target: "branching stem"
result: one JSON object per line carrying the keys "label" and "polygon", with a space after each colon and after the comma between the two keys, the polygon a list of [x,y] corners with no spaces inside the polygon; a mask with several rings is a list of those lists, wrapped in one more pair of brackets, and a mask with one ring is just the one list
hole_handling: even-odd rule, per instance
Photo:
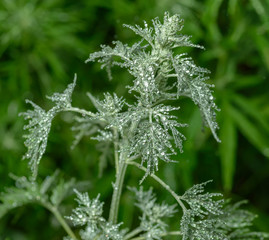
{"label": "branching stem", "polygon": [[[182,209],[184,213],[185,211],[186,213],[187,209],[184,204],[181,200],[179,195],[178,195],[171,189],[169,185],[168,185],[162,180],[154,174],[150,174],[149,176],[150,176],[154,179],[161,185],[173,196],[180,206]],[[132,162],[128,162],[128,164],[133,165],[142,170],[145,172],[147,172],[147,169],[139,164],[133,161]]]}
{"label": "branching stem", "polygon": [[119,168],[117,173],[116,174],[116,181],[113,187],[113,194],[110,209],[109,218],[109,222],[113,223],[111,224],[116,224],[117,222],[118,212],[119,208],[120,198],[122,192],[122,188],[126,171],[127,165],[127,164],[125,161],[125,160],[120,159],[119,164]]}
{"label": "branching stem", "polygon": [[40,203],[51,212],[52,212],[55,217],[64,229],[69,236],[74,240],[78,240],[78,239],[75,235],[74,233],[65,220],[59,211],[56,207],[49,203]]}
{"label": "branching stem", "polygon": [[117,129],[114,128],[113,130],[114,136],[114,154],[115,162],[116,174],[118,174],[119,168],[119,159],[118,150],[118,146],[119,142],[118,144],[119,139],[117,138],[119,138]]}
{"label": "branching stem", "polygon": [[143,231],[139,226],[138,228],[137,228],[125,235],[124,240],[128,240],[135,236]]}
{"label": "branching stem", "polygon": [[75,107],[68,107],[63,110],[65,111],[74,112],[79,113],[84,116],[94,117],[95,115],[95,114],[89,111],[86,111],[86,110]]}

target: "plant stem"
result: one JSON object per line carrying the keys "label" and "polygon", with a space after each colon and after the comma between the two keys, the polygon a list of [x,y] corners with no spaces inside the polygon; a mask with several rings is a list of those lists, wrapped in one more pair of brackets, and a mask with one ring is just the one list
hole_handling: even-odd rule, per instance
{"label": "plant stem", "polygon": [[124,240],[126,240],[130,239],[136,235],[142,232],[143,230],[139,227],[135,229],[124,236]]}
{"label": "plant stem", "polygon": [[[171,189],[169,185],[168,185],[162,180],[154,174],[150,174],[150,176],[163,186],[170,194],[174,197],[181,207],[183,211],[184,212],[188,211],[187,210],[184,204],[181,200],[179,195],[178,195]],[[147,169],[139,164],[135,162],[128,162],[128,164],[133,165],[142,170],[145,172],[147,172]]]}
{"label": "plant stem", "polygon": [[113,187],[114,188],[113,193],[110,209],[109,218],[109,222],[113,223],[111,224],[116,224],[117,222],[118,212],[119,208],[120,198],[122,192],[122,188],[126,171],[127,165],[125,161],[121,159],[120,158],[119,164],[119,168],[117,173],[116,174],[116,181]]}
{"label": "plant stem", "polygon": [[119,139],[117,138],[119,138],[117,129],[114,128],[113,130],[114,136],[114,156],[115,160],[116,174],[118,173],[119,169],[119,163],[118,148],[118,143]]}
{"label": "plant stem", "polygon": [[94,117],[95,115],[94,113],[87,111],[86,110],[75,107],[66,107],[68,108],[64,109],[66,111],[79,113],[83,115],[84,116]]}
{"label": "plant stem", "polygon": [[65,220],[62,216],[58,209],[56,207],[49,203],[43,203],[41,204],[51,212],[53,213],[53,214],[64,229],[70,237],[74,240],[78,240],[74,233]]}

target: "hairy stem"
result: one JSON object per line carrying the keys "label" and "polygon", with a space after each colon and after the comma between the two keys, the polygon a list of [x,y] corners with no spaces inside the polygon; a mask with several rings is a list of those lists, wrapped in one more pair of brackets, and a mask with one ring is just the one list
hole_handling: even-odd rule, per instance
{"label": "hairy stem", "polygon": [[116,174],[116,181],[113,187],[113,194],[110,209],[109,218],[109,222],[113,223],[111,224],[116,224],[117,222],[118,212],[119,208],[120,198],[122,192],[122,188],[126,171],[127,165],[125,161],[121,159],[120,158],[119,164],[119,168],[117,173]]}
{"label": "hairy stem", "polygon": [[68,107],[63,110],[65,111],[74,112],[82,114],[84,116],[94,117],[95,115],[94,113],[87,111],[86,110],[74,107]]}
{"label": "hairy stem", "polygon": [[[171,189],[169,185],[168,185],[162,180],[154,174],[150,174],[149,176],[150,176],[154,179],[160,184],[173,196],[180,206],[182,208],[183,212],[186,212],[187,210],[184,204],[181,200],[179,195],[178,195]],[[131,161],[133,162],[128,162],[128,164],[133,165],[142,170],[145,172],[147,172],[147,169],[139,164],[135,162]]]}
{"label": "hairy stem", "polygon": [[118,147],[119,147],[118,144],[119,138],[117,129],[114,128],[113,130],[114,138],[114,156],[115,160],[116,174],[118,173],[119,169],[119,162]]}
{"label": "hairy stem", "polygon": [[65,220],[59,211],[56,207],[49,203],[43,203],[41,204],[51,212],[53,213],[53,214],[64,229],[69,236],[74,240],[78,240],[78,239],[75,235],[74,233]]}
{"label": "hairy stem", "polygon": [[135,236],[143,231],[140,227],[139,227],[135,229],[124,236],[124,240],[128,240]]}

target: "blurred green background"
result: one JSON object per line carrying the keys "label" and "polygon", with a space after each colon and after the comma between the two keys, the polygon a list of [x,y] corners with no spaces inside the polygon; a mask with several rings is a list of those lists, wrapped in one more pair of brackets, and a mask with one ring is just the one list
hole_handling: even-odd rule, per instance
{"label": "blurred green background", "polygon": [[[89,53],[99,50],[100,44],[110,44],[114,39],[131,44],[138,39],[131,31],[122,27],[122,23],[133,24],[142,24],[144,20],[149,21],[158,15],[161,19],[165,10],[172,14],[179,13],[185,21],[184,34],[193,35],[192,41],[205,46],[206,50],[186,49],[181,50],[189,53],[198,65],[208,68],[211,72],[211,81],[215,86],[216,102],[221,110],[218,114],[219,132],[222,143],[218,144],[213,138],[208,129],[203,129],[199,112],[190,100],[182,100],[177,103],[181,106],[179,117],[181,121],[190,123],[189,128],[183,130],[187,140],[184,144],[184,153],[177,156],[178,164],[161,164],[158,174],[174,189],[180,193],[194,184],[213,179],[214,183],[210,185],[209,189],[222,192],[229,198],[249,200],[248,208],[260,215],[255,222],[256,230],[269,231],[269,65],[269,0],[263,0],[103,0],[0,0],[0,7],[0,174],[0,191],[14,184],[7,174],[11,172],[17,175],[29,175],[28,162],[20,160],[25,151],[22,138],[24,121],[18,114],[27,110],[25,99],[29,99],[45,108],[49,108],[50,104],[45,97],[56,91],[62,92],[77,72],[78,80],[73,97],[73,105],[91,110],[92,106],[86,95],[87,91],[98,97],[105,91],[112,91],[129,98],[125,85],[132,80],[126,71],[118,68],[113,69],[114,80],[109,81],[105,72],[101,70],[98,63],[83,64]],[[100,152],[96,147],[96,142],[86,138],[73,150],[70,149],[74,136],[71,130],[72,116],[68,114],[61,114],[54,120],[46,153],[41,161],[39,174],[41,179],[54,172],[57,168],[61,169],[66,179],[75,177],[79,180],[89,180],[89,195],[94,198],[99,191],[108,208],[112,191],[111,184],[114,178],[113,162],[108,159],[101,177],[99,164]],[[61,239],[65,234],[52,216],[45,210],[38,206],[25,206],[12,211],[0,220],[0,239],[56,239]],[[121,221],[126,219],[124,227],[131,227],[135,220],[130,217],[134,212],[132,195],[126,190],[123,195],[120,216]],[[126,178],[126,185],[137,186],[143,174],[130,166]],[[166,192],[152,180],[148,179],[144,182],[145,188],[152,184],[157,192],[160,200],[172,201]],[[180,222],[172,221],[171,228],[176,231]],[[71,197],[65,201],[71,208],[74,203]],[[70,210],[63,214],[68,215]]]}

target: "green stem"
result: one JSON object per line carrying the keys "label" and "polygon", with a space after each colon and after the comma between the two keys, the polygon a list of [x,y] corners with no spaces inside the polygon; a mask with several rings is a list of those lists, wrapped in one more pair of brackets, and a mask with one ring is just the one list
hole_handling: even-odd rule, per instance
{"label": "green stem", "polygon": [[62,216],[58,209],[54,206],[49,203],[43,203],[41,204],[51,212],[53,213],[53,214],[64,229],[70,237],[74,240],[78,240],[78,239],[75,235],[74,233],[65,220]]}
{"label": "green stem", "polygon": [[118,173],[119,169],[119,160],[118,149],[119,145],[118,144],[119,138],[117,129],[114,128],[113,130],[114,136],[114,156],[115,160],[116,174]]}
{"label": "green stem", "polygon": [[142,232],[143,230],[139,227],[135,229],[129,233],[124,236],[124,240],[126,240],[130,239],[136,235]]}
{"label": "green stem", "polygon": [[95,115],[94,113],[87,111],[86,110],[74,107],[68,107],[63,110],[65,111],[74,112],[79,113],[84,116],[94,117]]}
{"label": "green stem", "polygon": [[[178,195],[171,189],[169,185],[168,185],[162,180],[154,174],[150,174],[150,176],[154,179],[166,189],[176,200],[181,207],[183,211],[184,212],[188,211],[187,210],[184,204],[181,200],[179,195]],[[133,165],[142,170],[145,172],[147,172],[147,169],[139,164],[135,162],[128,162],[128,164]]]}
{"label": "green stem", "polygon": [[109,218],[109,222],[113,223],[111,224],[116,224],[117,222],[119,206],[121,193],[122,193],[122,188],[126,171],[127,165],[125,161],[121,159],[120,158],[119,164],[119,168],[117,173],[116,174],[116,181],[113,187],[113,194],[110,209]]}

